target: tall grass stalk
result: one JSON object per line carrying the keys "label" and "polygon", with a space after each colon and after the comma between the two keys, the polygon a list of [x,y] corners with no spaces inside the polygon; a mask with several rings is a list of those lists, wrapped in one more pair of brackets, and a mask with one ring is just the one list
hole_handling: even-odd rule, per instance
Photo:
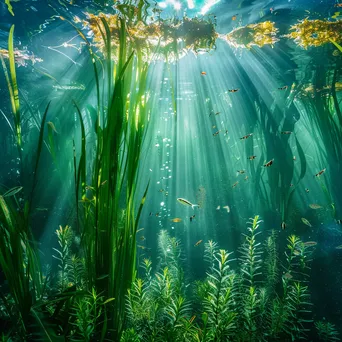
{"label": "tall grass stalk", "polygon": [[[143,142],[148,124],[148,107],[147,80],[148,64],[142,60],[142,55],[138,49],[134,49],[127,35],[127,21],[119,17],[117,24],[120,29],[118,54],[116,58],[118,62],[113,64],[112,57],[110,28],[106,20],[102,18],[98,22],[98,27],[101,33],[105,47],[105,53],[101,64],[103,68],[103,85],[100,84],[100,74],[97,59],[93,58],[97,95],[97,107],[92,111],[97,113],[95,132],[97,139],[95,157],[89,169],[86,163],[86,144],[84,128],[82,131],[82,150],[77,171],[77,191],[82,193],[75,196],[81,197],[84,204],[82,219],[79,226],[82,230],[82,243],[85,253],[89,283],[89,287],[94,287],[108,298],[114,298],[112,309],[108,314],[108,318],[114,331],[114,340],[119,340],[123,327],[125,316],[125,300],[127,292],[135,276],[136,264],[136,235],[139,219],[148,189],[148,183],[140,203],[137,208],[137,189],[139,174],[139,164]],[[87,198],[85,192],[85,179],[92,181],[92,193],[91,198]],[[82,114],[77,108],[82,127]],[[91,57],[95,56],[87,42]]]}

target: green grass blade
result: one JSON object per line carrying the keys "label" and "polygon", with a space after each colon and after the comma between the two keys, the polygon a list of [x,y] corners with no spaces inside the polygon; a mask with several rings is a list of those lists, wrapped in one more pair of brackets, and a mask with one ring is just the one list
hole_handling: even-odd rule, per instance
{"label": "green grass blade", "polygon": [[7,5],[7,8],[9,12],[13,17],[14,15],[13,9],[10,3],[10,0],[5,0],[5,4]]}
{"label": "green grass blade", "polygon": [[337,42],[330,38],[329,39],[337,48],[341,53],[342,51],[342,46],[337,43]]}

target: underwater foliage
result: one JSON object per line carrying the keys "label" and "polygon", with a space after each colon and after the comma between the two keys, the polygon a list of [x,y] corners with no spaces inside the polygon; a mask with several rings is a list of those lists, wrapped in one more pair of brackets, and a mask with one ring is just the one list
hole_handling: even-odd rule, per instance
{"label": "underwater foliage", "polygon": [[307,18],[292,26],[289,30],[294,31],[289,34],[285,36],[293,40],[296,44],[306,49],[311,46],[317,47],[330,42],[330,40],[340,42],[342,38],[342,21],[340,20],[333,22],[325,20],[308,20]]}
{"label": "underwater foliage", "polygon": [[[202,281],[195,282],[195,287],[179,288],[173,280],[169,268],[181,268],[180,264],[174,260],[180,256],[180,244],[175,245],[176,253],[170,251],[171,257],[160,256],[163,261],[151,277],[151,262],[145,258],[142,266],[145,271],[145,277],[135,279],[127,297],[127,308],[129,320],[127,329],[122,336],[122,341],[128,336],[134,336],[141,341],[224,341],[228,340],[241,341],[267,341],[271,339],[303,339],[311,324],[309,292],[307,284],[311,247],[307,246],[296,236],[289,236],[286,250],[283,255],[282,262],[278,254],[274,231],[266,240],[264,245],[261,244],[259,226],[262,221],[256,216],[249,223],[238,261],[239,266],[236,270],[231,266],[237,261],[231,258],[232,254],[224,250],[219,250],[217,244],[211,241],[205,244],[205,259],[209,266],[206,278]],[[168,251],[174,239],[162,230],[159,237],[159,251]],[[279,268],[283,268],[284,272],[280,275]],[[262,254],[267,254],[263,259]]]}
{"label": "underwater foliage", "polygon": [[232,45],[237,48],[250,48],[254,45],[261,47],[265,45],[273,45],[279,40],[276,36],[278,30],[275,26],[275,23],[270,21],[265,21],[265,22],[238,27],[231,32],[226,35],[220,35],[220,38],[224,39],[227,43]]}
{"label": "underwater foliage", "polygon": [[[127,38],[132,45],[141,55],[144,62],[153,59],[172,60],[179,59],[190,51],[194,53],[207,52],[214,48],[217,35],[213,21],[209,18],[189,18],[185,17],[181,20],[177,19],[171,20],[166,20],[159,17],[157,20],[147,23],[147,13],[143,12],[132,4],[121,4],[116,6],[119,13],[112,15],[101,13],[95,15],[90,13],[86,13],[87,19],[82,21],[84,27],[89,28],[94,36],[93,40],[96,46],[102,53],[106,54],[106,49],[102,34],[105,31],[102,23],[103,19],[107,22],[110,32],[112,53],[111,58],[117,62],[117,53],[120,43],[120,18],[124,17],[129,18],[127,25]],[[75,23],[79,21],[79,18],[74,18]]]}
{"label": "underwater foliage", "polygon": [[337,331],[335,325],[329,322],[323,321],[317,321],[319,322],[315,322],[315,326],[318,332],[319,337],[321,341],[340,341],[338,332]]}
{"label": "underwater foliage", "polygon": [[[267,341],[271,339],[305,339],[312,325],[310,295],[308,283],[312,248],[295,235],[288,236],[286,251],[279,251],[275,231],[262,240],[260,216],[253,217],[248,224],[243,243],[237,254],[222,249],[212,239],[204,244],[204,261],[207,265],[206,278],[194,282],[186,277],[183,267],[180,241],[163,229],[158,236],[159,258],[154,271],[150,259],[143,259],[141,273],[136,271],[137,253],[136,238],[140,216],[147,197],[150,182],[142,183],[140,163],[144,155],[145,140],[152,113],[149,80],[150,63],[154,58],[169,62],[177,60],[189,52],[196,54],[213,50],[218,37],[237,48],[272,45],[278,41],[275,23],[268,21],[236,28],[226,35],[219,35],[215,29],[215,20],[208,18],[161,19],[159,9],[151,9],[155,19],[148,20],[149,3],[140,2],[116,4],[115,14],[86,13],[86,19],[58,17],[73,26],[89,53],[94,72],[96,105],[74,104],[70,111],[76,116],[79,139],[72,139],[73,154],[69,161],[73,168],[74,193],[71,197],[76,208],[75,231],[68,225],[60,226],[56,232],[58,245],[52,252],[58,268],[55,276],[42,271],[38,256],[38,249],[31,231],[31,219],[34,190],[38,182],[38,171],[41,152],[46,146],[57,168],[59,155],[54,138],[57,131],[52,122],[46,122],[49,105],[42,116],[41,124],[34,118],[39,133],[37,153],[33,156],[32,185],[28,188],[23,156],[23,118],[20,104],[15,65],[26,65],[29,59],[33,64],[42,61],[26,51],[16,50],[13,45],[14,26],[10,30],[8,48],[0,50],[0,56],[10,96],[11,116],[1,112],[13,133],[20,162],[20,184],[11,189],[5,189],[0,197],[0,265],[7,282],[4,292],[0,291],[1,315],[11,327],[8,336],[3,334],[2,340],[8,340],[17,334],[23,339],[58,341],[57,329],[63,340],[86,341],[111,339],[117,341]],[[294,194],[291,181],[294,176],[296,186],[303,178],[307,169],[305,153],[297,136],[291,145],[287,140],[283,145],[288,166],[275,175],[262,161],[265,156],[274,154],[282,138],[277,130],[286,121],[276,119],[276,110],[267,108],[266,102],[256,96],[253,103],[257,118],[255,126],[264,136],[264,142],[260,140],[261,155],[258,167],[251,166],[260,207],[279,210],[283,224],[291,212]],[[330,165],[342,159],[340,146],[342,118],[336,93],[342,89],[337,65],[335,70],[323,77],[318,73],[311,84],[293,84],[285,101],[286,110],[295,102],[307,119],[309,129],[316,132],[325,150],[318,146],[320,163]],[[303,47],[316,46],[331,42],[339,48],[341,22],[310,21],[306,19],[292,27],[293,32],[287,36]],[[330,322],[315,322],[319,337],[323,340],[338,340],[336,328]],[[335,199],[338,189],[316,177],[336,218]],[[201,186],[196,197],[202,209],[206,200],[206,190]],[[296,148],[300,168],[294,168],[292,148]],[[83,29],[92,31],[92,40],[84,35]],[[20,205],[17,196],[21,191],[25,194]],[[73,242],[75,236],[80,240],[76,247]],[[335,173],[337,180],[340,169],[336,168]],[[10,2],[5,0],[10,11]],[[266,173],[267,179],[260,179]]]}

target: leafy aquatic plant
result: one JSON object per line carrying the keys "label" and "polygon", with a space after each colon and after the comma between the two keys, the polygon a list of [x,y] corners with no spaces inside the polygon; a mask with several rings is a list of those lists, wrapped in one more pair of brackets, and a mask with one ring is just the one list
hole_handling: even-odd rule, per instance
{"label": "leafy aquatic plant", "polygon": [[53,248],[57,255],[52,256],[60,262],[58,266],[59,270],[58,285],[62,291],[68,287],[69,279],[68,275],[69,273],[69,267],[70,263],[68,262],[71,257],[71,250],[70,250],[73,237],[73,233],[70,227],[68,226],[63,227],[59,225],[59,229],[56,232],[58,238],[58,242],[60,247],[59,249]]}
{"label": "leafy aquatic plant", "polygon": [[320,340],[328,342],[336,341],[340,341],[339,335],[334,324],[331,323],[326,321],[318,321],[314,323],[316,328],[317,329]]}
{"label": "leafy aquatic plant", "polygon": [[[218,245],[212,241],[205,244],[205,259],[208,263],[207,277],[202,281],[196,281],[195,295],[191,301],[187,300],[187,293],[174,282],[170,271],[173,267],[177,269],[181,268],[179,243],[175,244],[176,250],[172,252],[170,245],[174,241],[165,230],[159,234],[159,248],[161,262],[154,275],[151,275],[151,262],[146,259],[143,263],[143,269],[146,270],[144,279],[135,279],[127,297],[127,308],[129,323],[123,336],[135,333],[143,341],[196,341],[217,342],[231,339],[235,341],[267,341],[271,339],[301,339],[305,337],[310,323],[310,303],[307,283],[310,259],[312,248],[293,235],[288,238],[288,243],[282,263],[277,250],[275,232],[271,232],[262,246],[260,239],[260,218],[256,215],[248,224],[245,241],[240,250],[239,267],[237,271],[233,270],[230,262],[236,262],[227,251],[218,249]],[[281,275],[279,268],[285,269]]]}

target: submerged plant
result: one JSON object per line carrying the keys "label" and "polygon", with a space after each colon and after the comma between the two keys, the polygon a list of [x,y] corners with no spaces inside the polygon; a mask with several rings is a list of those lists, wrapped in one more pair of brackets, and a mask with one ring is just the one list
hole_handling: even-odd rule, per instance
{"label": "submerged plant", "polygon": [[57,255],[52,256],[60,262],[58,266],[59,270],[58,284],[62,291],[68,287],[69,281],[68,272],[69,274],[69,262],[68,262],[71,257],[71,250],[70,250],[73,237],[73,233],[70,227],[68,226],[63,227],[59,225],[59,229],[56,232],[58,238],[58,242],[60,247],[59,249],[53,248]]}
{"label": "submerged plant", "polygon": [[331,342],[334,341],[340,341],[339,334],[337,330],[336,329],[335,325],[329,322],[323,321],[317,321],[316,323],[315,321],[315,326],[318,332],[319,337],[321,341]]}

